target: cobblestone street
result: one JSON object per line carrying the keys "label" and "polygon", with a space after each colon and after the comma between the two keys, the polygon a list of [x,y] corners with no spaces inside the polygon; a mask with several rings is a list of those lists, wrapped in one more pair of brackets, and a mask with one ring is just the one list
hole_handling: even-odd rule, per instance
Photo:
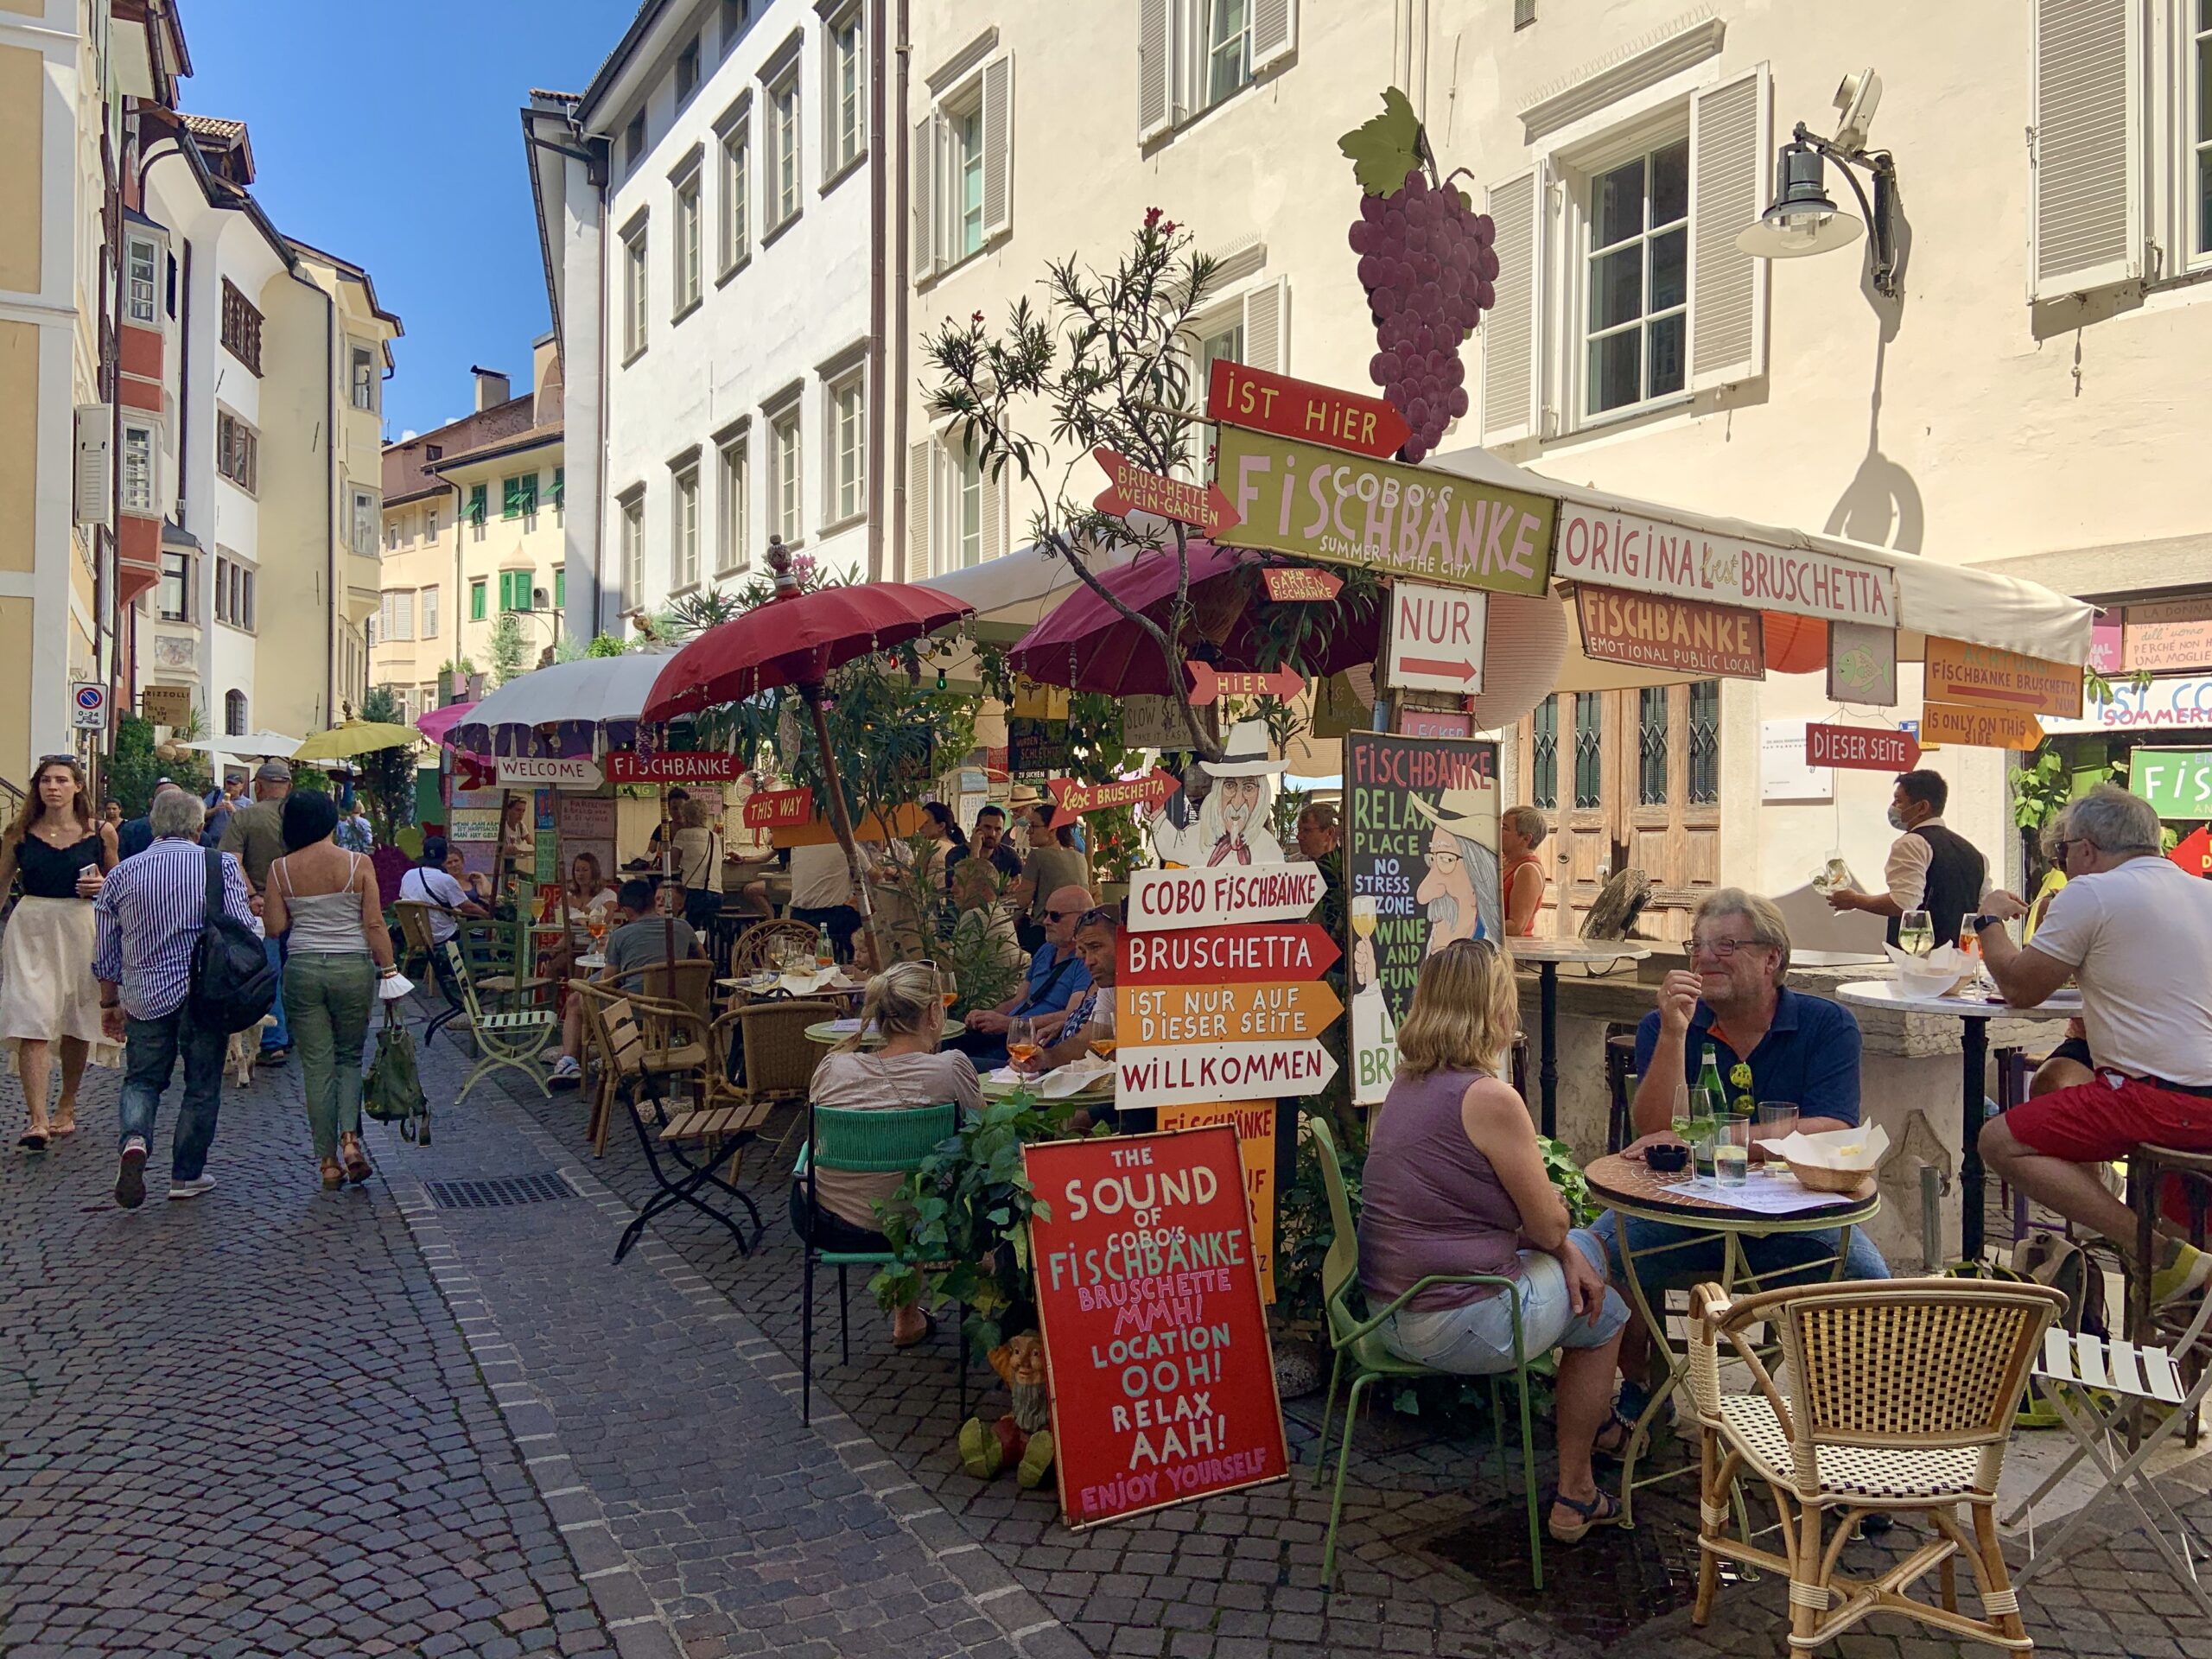
{"label": "cobblestone street", "polygon": [[[1652,1496],[1639,1530],[1547,1554],[1547,1590],[1531,1592],[1511,1507],[1473,1447],[1388,1412],[1364,1422],[1346,1503],[1344,1581],[1332,1602],[1318,1587],[1327,1493],[1310,1478],[1318,1395],[1289,1402],[1298,1480],[1077,1535],[1059,1526],[1049,1493],[973,1481],[957,1468],[951,1335],[896,1353],[870,1299],[855,1286],[852,1365],[836,1363],[835,1290],[821,1296],[814,1426],[798,1421],[798,1258],[781,1202],[798,1116],[780,1112],[744,1176],[770,1223],[763,1249],[742,1259],[709,1223],[670,1217],[618,1268],[613,1242],[650,1185],[626,1123],[593,1160],[577,1096],[518,1098],[490,1085],[439,1114],[428,1150],[372,1132],[378,1179],[335,1196],[316,1188],[291,1068],[226,1096],[210,1194],[188,1205],[163,1202],[163,1141],[143,1211],[111,1206],[113,1079],[96,1075],[76,1141],[38,1160],[11,1149],[21,1109],[11,1079],[0,1189],[0,1401],[8,1411],[0,1484],[0,1649],[11,1659],[113,1653],[678,1656],[1138,1655],[1220,1659],[1385,1653],[1694,1656],[1785,1652],[1783,1586],[1729,1585],[1707,1631],[1689,1629],[1681,1497]],[[2183,1659],[2212,1651],[2195,1611],[2139,1536],[2086,1549],[2024,1591],[2030,1630],[2044,1652]],[[1878,1618],[1842,1641],[1846,1659],[1929,1659],[1955,1650]],[[425,1058],[433,1101],[448,1101],[462,1074],[460,1048],[444,1036]],[[1920,1541],[1910,1524],[1847,1555],[1862,1570]],[[2199,1465],[2167,1483],[2201,1524],[2211,1505]]]}

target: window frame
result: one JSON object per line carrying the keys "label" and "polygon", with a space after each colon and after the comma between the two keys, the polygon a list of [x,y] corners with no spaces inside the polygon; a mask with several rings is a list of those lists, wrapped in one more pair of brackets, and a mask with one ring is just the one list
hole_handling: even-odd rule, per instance
{"label": "window frame", "polygon": [[219,345],[257,378],[262,378],[261,356],[264,315],[228,276],[222,278],[219,336]]}
{"label": "window frame", "polygon": [[481,622],[487,620],[489,578],[480,577],[470,578],[468,598],[468,620],[473,622]]}
{"label": "window frame", "polygon": [[[948,492],[950,524],[949,550],[956,562],[951,568],[960,569],[977,568],[982,562],[982,550],[986,537],[986,492],[980,454],[972,448],[954,444],[949,436],[946,443],[952,489]],[[974,557],[969,556],[972,535]]]}
{"label": "window frame", "polygon": [[420,639],[434,641],[439,635],[441,584],[433,583],[418,589],[418,611],[420,620]]}
{"label": "window frame", "polygon": [[[160,423],[152,416],[125,410],[118,418],[119,437],[117,455],[117,511],[139,517],[160,517],[162,510],[161,492],[162,431]],[[133,463],[134,437],[142,441],[143,450],[137,463]],[[134,489],[132,477],[135,469],[141,473],[139,487]]]}
{"label": "window frame", "polygon": [[[195,620],[196,559],[189,551],[164,550],[160,556],[161,574],[155,590],[155,606],[157,620],[188,625]],[[178,606],[173,612],[167,602],[167,592],[173,580],[177,585]]]}
{"label": "window frame", "polygon": [[2173,29],[2177,73],[2174,91],[2180,119],[2174,124],[2180,151],[2171,158],[2177,173],[2176,194],[2179,211],[2177,274],[2191,275],[2212,270],[2212,216],[2205,211],[2212,197],[2212,181],[2203,176],[2212,170],[2212,86],[2207,86],[2207,54],[2212,54],[2212,10],[2186,0],[2180,0],[2177,10],[2169,14],[2169,27]]}
{"label": "window frame", "polygon": [[643,492],[641,487],[626,499],[618,499],[623,608],[626,613],[637,610],[642,603],[645,525]]}
{"label": "window frame", "polygon": [[626,367],[644,354],[649,344],[650,278],[649,225],[642,213],[632,227],[620,236],[623,247],[623,366]]}
{"label": "window frame", "polygon": [[753,248],[751,225],[753,202],[750,187],[752,99],[749,92],[737,99],[716,127],[716,166],[719,176],[717,232],[718,284],[750,263]]}
{"label": "window frame", "polygon": [[671,324],[679,323],[702,305],[703,293],[703,239],[704,210],[701,164],[696,160],[675,181],[672,195]]}
{"label": "window frame", "polygon": [[[1566,246],[1573,251],[1562,320],[1573,342],[1567,397],[1573,429],[1584,429],[1686,403],[1690,397],[1691,202],[1694,188],[1688,102],[1682,101],[1651,118],[1605,135],[1601,145],[1567,160]],[[1599,258],[1618,253],[1634,243],[1643,251],[1639,273],[1640,309],[1635,320],[1595,330],[1590,309],[1595,264]],[[1641,229],[1633,236],[1597,247],[1594,193],[1604,176],[1640,157],[1644,173]],[[1592,346],[1598,339],[1616,337],[1633,330],[1639,332],[1638,367],[1640,397],[1628,403],[1597,410],[1592,392]],[[1685,149],[1683,214],[1660,226],[1651,223],[1653,157],[1679,143]],[[1649,333],[1654,321],[1681,318],[1680,386],[1656,394],[1649,391]],[[1683,275],[1679,300],[1668,307],[1650,308],[1652,251],[1659,237],[1673,235],[1682,238]]]}
{"label": "window frame", "polygon": [[721,576],[741,573],[750,567],[749,512],[750,508],[749,431],[741,429],[717,442],[717,516],[715,575]]}
{"label": "window frame", "polygon": [[[801,216],[804,202],[803,111],[800,67],[795,60],[765,86],[766,146],[765,177],[769,186],[769,208],[779,215],[765,227],[760,239],[764,246],[777,238]],[[786,162],[789,165],[788,204],[782,175]]]}
{"label": "window frame", "polygon": [[486,539],[488,514],[488,480],[470,485],[465,514],[470,527],[472,543],[481,543]]}
{"label": "window frame", "polygon": [[780,537],[786,549],[796,548],[803,539],[804,423],[800,399],[794,397],[763,416],[768,437],[769,501],[771,539]]}
{"label": "window frame", "polygon": [[[1193,113],[1199,113],[1227,102],[1254,84],[1253,47],[1255,34],[1255,0],[1199,0],[1204,7],[1199,48],[1196,67],[1201,85],[1192,88]],[[1243,22],[1239,35],[1242,78],[1224,90],[1217,91],[1215,69],[1224,50],[1224,41],[1217,36],[1223,9],[1230,3],[1243,6]]]}
{"label": "window frame", "polygon": [[250,734],[249,714],[249,700],[244,690],[234,688],[225,693],[226,735],[246,735]]}
{"label": "window frame", "polygon": [[350,533],[347,543],[355,554],[365,557],[375,557],[377,547],[376,527],[382,516],[381,504],[377,493],[353,485],[350,488]]}
{"label": "window frame", "polygon": [[378,411],[378,391],[379,378],[376,372],[375,354],[372,348],[349,340],[349,390],[351,406],[356,410],[374,414]]}
{"label": "window frame", "polygon": [[230,550],[219,548],[215,568],[214,621],[251,633],[255,632],[257,568],[245,563]]}
{"label": "window frame", "polygon": [[702,34],[695,34],[677,54],[672,75],[677,109],[683,109],[696,93],[702,82]]}
{"label": "window frame", "polygon": [[[123,271],[125,321],[133,326],[160,327],[162,310],[162,276],[164,248],[161,239],[134,228],[126,237]],[[142,280],[138,273],[138,251],[143,248],[146,254],[147,275]],[[143,315],[140,297],[142,285],[144,292]]]}
{"label": "window frame", "polygon": [[[825,451],[825,533],[865,520],[868,507],[867,462],[868,439],[867,379],[864,365],[825,380],[823,390]],[[851,400],[852,419],[849,433],[846,421],[848,399]]]}
{"label": "window frame", "polygon": [[258,429],[231,410],[219,405],[217,412],[217,442],[215,461],[218,475],[250,496],[257,496]]}
{"label": "window frame", "polygon": [[690,591],[698,587],[700,577],[700,467],[696,455],[690,462],[672,469],[670,530],[671,592]]}
{"label": "window frame", "polygon": [[[952,164],[947,170],[949,219],[946,245],[951,255],[950,264],[957,265],[981,254],[986,242],[985,178],[987,165],[981,82],[978,76],[969,100],[945,108],[948,158]],[[974,245],[968,245],[967,229],[971,215],[975,226]],[[971,128],[974,135],[972,159],[966,143]],[[971,174],[974,184],[972,209],[968,197]]]}
{"label": "window frame", "polygon": [[826,194],[866,160],[869,150],[865,8],[856,0],[824,16],[823,60],[824,137],[823,180],[820,194]]}

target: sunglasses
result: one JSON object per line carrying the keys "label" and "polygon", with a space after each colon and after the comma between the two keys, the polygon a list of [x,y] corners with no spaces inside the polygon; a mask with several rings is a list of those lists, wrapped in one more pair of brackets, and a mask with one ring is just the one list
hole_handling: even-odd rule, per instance
{"label": "sunglasses", "polygon": [[1103,925],[1119,927],[1122,918],[1120,906],[1109,905],[1094,907],[1083,912],[1078,918],[1078,925],[1084,927]]}

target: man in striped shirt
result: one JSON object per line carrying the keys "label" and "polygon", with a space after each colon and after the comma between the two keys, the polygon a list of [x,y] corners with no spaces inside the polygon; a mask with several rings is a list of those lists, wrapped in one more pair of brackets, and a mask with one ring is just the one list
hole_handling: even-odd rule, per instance
{"label": "man in striped shirt", "polygon": [[[206,918],[208,856],[199,844],[206,809],[191,792],[174,788],[157,796],[149,812],[154,842],[111,871],[96,906],[95,977],[99,980],[104,1028],[110,1039],[126,1043],[125,1075],[119,1098],[121,1163],[114,1193],[118,1205],[134,1210],[144,1200],[143,1171],[160,1099],[182,1048],[186,1084],[173,1135],[170,1199],[194,1198],[215,1184],[204,1170],[217,1125],[227,1035],[196,1025],[187,1005],[191,959]],[[219,853],[226,911],[251,925],[249,893],[237,859]]]}

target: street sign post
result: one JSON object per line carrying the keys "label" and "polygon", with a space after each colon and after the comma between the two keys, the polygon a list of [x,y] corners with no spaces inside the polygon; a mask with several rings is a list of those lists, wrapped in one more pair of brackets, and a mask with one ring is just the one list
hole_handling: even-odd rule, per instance
{"label": "street sign post", "polygon": [[1184,664],[1192,677],[1191,702],[1195,707],[1212,704],[1225,697],[1269,695],[1285,702],[1296,696],[1305,686],[1303,676],[1287,667],[1269,671],[1221,671],[1205,663],[1192,659]]}
{"label": "street sign post", "polygon": [[1197,486],[1146,470],[1117,452],[1102,446],[1094,449],[1094,457],[1109,475],[1109,487],[1093,500],[1096,510],[1122,518],[1136,511],[1188,524],[1211,539],[1240,521],[1217,485]]}
{"label": "street sign post", "polygon": [[1808,723],[1806,728],[1806,765],[1814,767],[1830,767],[1898,772],[1913,769],[1920,760],[1921,747],[1911,734],[1898,730]]}
{"label": "street sign post", "polygon": [[75,730],[104,730],[107,723],[106,690],[104,685],[97,682],[73,683],[72,693],[73,702],[72,726]]}
{"label": "street sign post", "polygon": [[1300,922],[1147,932],[1126,927],[1121,934],[1117,988],[1141,986],[1178,986],[1201,981],[1216,985],[1317,980],[1342,956],[1339,943],[1318,924]]}
{"label": "street sign post", "polygon": [[1481,591],[1399,581],[1391,585],[1384,683],[1390,688],[1472,695],[1481,692],[1488,597]]}

